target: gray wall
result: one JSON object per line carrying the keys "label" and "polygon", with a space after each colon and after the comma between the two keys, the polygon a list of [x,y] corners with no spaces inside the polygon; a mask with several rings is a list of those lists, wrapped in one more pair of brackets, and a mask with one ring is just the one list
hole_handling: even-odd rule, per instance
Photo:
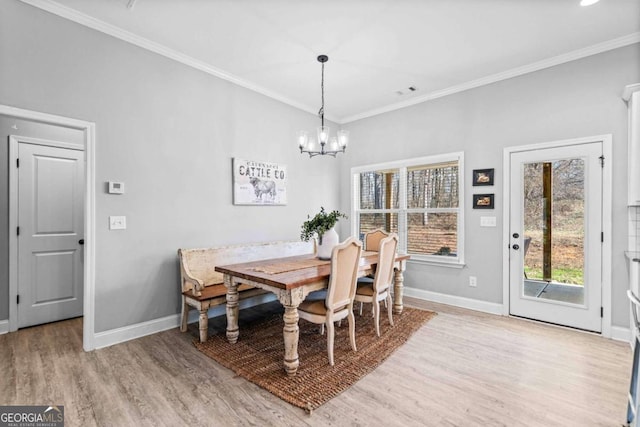
{"label": "gray wall", "polygon": [[[346,156],[308,159],[297,153],[293,136],[297,130],[317,127],[316,117],[14,0],[0,2],[0,103],[95,122],[97,127],[96,187],[96,332],[103,331],[179,312],[176,248],[297,238],[301,222],[320,205],[350,211],[348,179],[351,166],[464,150],[466,157],[467,210],[465,219],[467,268],[460,270],[412,264],[406,274],[406,286],[497,303],[502,303],[502,151],[504,147],[608,133],[614,137],[613,324],[628,326],[628,310],[624,293],[629,283],[623,253],[626,243],[626,107],[619,97],[623,86],[640,81],[640,46],[638,44],[346,125],[352,132],[352,143]],[[243,207],[231,205],[231,158],[235,156],[287,164],[289,172],[289,204],[284,207]],[[488,214],[470,209],[470,176],[472,168],[496,168],[496,228],[479,228],[479,216]],[[3,178],[0,193],[0,251],[0,319],[7,318],[6,167],[6,145],[0,148],[0,174]],[[104,183],[109,180],[125,181],[127,193],[119,197],[105,194]],[[108,231],[108,215],[127,215],[127,231]],[[478,288],[468,288],[468,275],[478,276]],[[347,221],[341,222],[341,236],[349,234]]]}
{"label": "gray wall", "polygon": [[[613,325],[629,327],[628,302],[624,293],[628,287],[627,268],[624,257],[627,239],[626,177],[627,173],[627,108],[621,97],[623,86],[640,82],[640,43],[630,46],[414,106],[351,123],[347,127],[353,136],[349,155],[341,166],[341,181],[349,180],[350,167],[456,151],[465,151],[466,208],[465,213],[465,247],[466,269],[457,269],[411,264],[405,276],[405,285],[424,290],[502,304],[502,252],[503,150],[507,147],[603,134],[613,134],[613,159],[609,159],[614,168],[613,185],[613,285]],[[495,168],[495,186],[491,189],[496,195],[494,211],[471,209],[471,171],[479,168]],[[480,215],[496,215],[497,228],[480,228]],[[341,193],[341,209],[350,210],[349,193]],[[475,289],[468,286],[469,275],[477,276],[479,285]]]}
{"label": "gray wall", "polygon": [[[157,55],[14,0],[3,0],[0,4],[0,104],[96,122],[96,333],[111,329],[179,313],[179,276],[176,254],[178,248],[298,238],[302,222],[321,205],[332,209],[338,206],[338,167],[341,159],[305,157],[299,154],[295,139],[296,130],[316,128],[319,120],[314,116]],[[288,205],[266,207],[236,206],[232,204],[231,165],[232,156],[287,164],[289,174]],[[5,238],[0,245],[0,319],[7,317],[7,244]],[[6,141],[0,150],[0,174],[3,178],[0,196],[0,227],[7,223],[6,171]],[[105,194],[105,182],[110,180],[125,181],[127,194],[119,196]],[[108,215],[126,215],[128,230],[108,231]]]}

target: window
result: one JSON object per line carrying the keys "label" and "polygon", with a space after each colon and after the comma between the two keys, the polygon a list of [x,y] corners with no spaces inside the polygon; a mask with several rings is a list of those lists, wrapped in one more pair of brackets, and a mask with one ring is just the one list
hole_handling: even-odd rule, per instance
{"label": "window", "polygon": [[352,203],[352,226],[362,240],[366,232],[379,228],[398,233],[400,241],[399,249],[412,255],[412,260],[455,265],[463,265],[463,153],[448,154],[354,168],[352,170],[354,196]]}

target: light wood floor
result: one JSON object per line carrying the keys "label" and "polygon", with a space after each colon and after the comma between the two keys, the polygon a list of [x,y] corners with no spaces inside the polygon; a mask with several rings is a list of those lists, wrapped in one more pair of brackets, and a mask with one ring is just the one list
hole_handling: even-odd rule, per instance
{"label": "light wood floor", "polygon": [[[411,305],[438,311],[439,315],[429,322],[383,364],[348,390],[309,415],[239,377],[198,352],[191,343],[198,333],[194,324],[185,335],[175,329],[88,353],[82,351],[81,318],[22,330],[0,336],[0,404],[64,404],[66,426],[171,426],[192,425],[230,426],[239,425],[272,426],[341,426],[345,425],[424,426],[619,426],[625,423],[626,397],[631,360],[630,346],[593,335],[511,318],[500,317],[406,298]],[[212,319],[210,333],[224,330],[224,319]],[[260,317],[261,310],[249,309],[241,312],[242,319]],[[278,310],[278,304],[273,302],[269,307]]]}

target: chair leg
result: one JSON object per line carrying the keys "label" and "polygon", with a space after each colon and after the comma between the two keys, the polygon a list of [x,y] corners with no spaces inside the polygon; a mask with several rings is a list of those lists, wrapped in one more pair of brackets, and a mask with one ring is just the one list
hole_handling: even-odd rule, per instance
{"label": "chair leg", "polygon": [[393,320],[392,309],[392,302],[390,293],[387,293],[387,298],[386,296],[385,302],[387,307],[388,313],[389,322],[391,326],[394,326]]}
{"label": "chair leg", "polygon": [[352,310],[350,310],[348,314],[349,334],[352,348],[354,352],[357,351],[356,343],[355,338],[355,318]]}
{"label": "chair leg", "polygon": [[360,301],[359,314],[361,316],[362,316],[363,308],[363,303],[364,302]]}
{"label": "chair leg", "polygon": [[379,301],[376,301],[374,295],[374,301],[372,302],[373,308],[373,313],[375,325],[375,328],[377,336],[380,337],[380,327],[379,323],[380,313],[380,308]]}
{"label": "chair leg", "polygon": [[186,302],[186,299],[183,294],[182,299],[182,305],[181,320],[181,324],[180,328],[181,332],[187,332],[189,306]]}
{"label": "chair leg", "polygon": [[327,327],[327,349],[328,353],[329,363],[332,367],[334,364],[334,351],[333,353],[334,347],[334,325],[333,320],[327,319],[326,325]]}
{"label": "chair leg", "polygon": [[199,319],[199,324],[200,342],[205,342],[207,341],[208,329],[208,314],[206,309],[202,310],[200,310]]}
{"label": "chair leg", "polygon": [[320,327],[320,334],[323,335],[324,335],[324,324],[321,324]]}

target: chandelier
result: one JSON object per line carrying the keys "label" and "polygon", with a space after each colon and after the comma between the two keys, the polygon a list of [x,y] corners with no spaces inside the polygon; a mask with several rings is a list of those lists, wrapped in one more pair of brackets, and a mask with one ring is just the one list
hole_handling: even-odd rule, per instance
{"label": "chandelier", "polygon": [[324,119],[324,65],[328,60],[328,56],[321,55],[316,58],[322,65],[321,83],[322,105],[318,113],[321,119],[321,126],[317,128],[317,139],[310,137],[308,131],[298,131],[298,142],[301,153],[308,153],[310,157],[321,155],[330,155],[334,157],[340,152],[344,153],[348,143],[349,132],[346,130],[341,130],[337,131],[337,137],[330,137],[330,131],[329,127],[325,126]]}

